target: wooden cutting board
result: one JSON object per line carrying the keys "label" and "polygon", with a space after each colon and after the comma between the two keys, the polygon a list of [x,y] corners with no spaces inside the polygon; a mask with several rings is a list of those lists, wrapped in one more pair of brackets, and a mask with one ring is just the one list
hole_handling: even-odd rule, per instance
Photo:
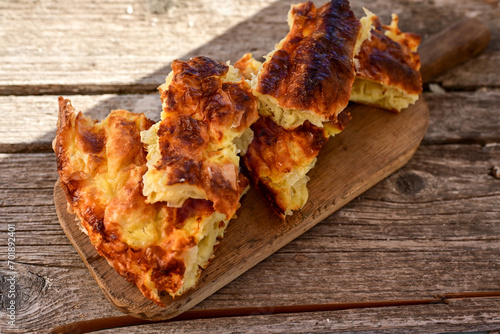
{"label": "wooden cutting board", "polygon": [[[375,108],[353,104],[348,107],[352,120],[341,134],[329,140],[320,153],[316,167],[308,174],[311,179],[308,186],[310,192],[308,204],[283,222],[269,209],[253,188],[243,199],[237,218],[230,222],[224,238],[215,253],[216,257],[202,274],[196,287],[184,295],[174,300],[168,295],[162,298],[167,307],[160,307],[144,297],[138,289],[118,274],[96,251],[85,234],[80,231],[76,216],[67,212],[65,195],[58,181],[54,187],[55,206],[62,228],[108,299],[116,308],[128,314],[144,319],[157,320],[171,318],[191,308],[334,212],[401,167],[411,158],[425,134],[429,120],[429,111],[422,97],[417,103],[399,114],[395,114]],[[422,77],[427,79],[481,51],[489,41],[489,30],[475,20],[468,20],[459,23],[421,46],[422,62]]]}

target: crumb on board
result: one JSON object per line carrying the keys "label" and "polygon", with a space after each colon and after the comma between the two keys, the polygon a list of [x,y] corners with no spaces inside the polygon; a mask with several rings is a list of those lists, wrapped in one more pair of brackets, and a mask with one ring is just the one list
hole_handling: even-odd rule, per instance
{"label": "crumb on board", "polygon": [[491,170],[491,173],[495,178],[500,179],[500,166],[493,166]]}

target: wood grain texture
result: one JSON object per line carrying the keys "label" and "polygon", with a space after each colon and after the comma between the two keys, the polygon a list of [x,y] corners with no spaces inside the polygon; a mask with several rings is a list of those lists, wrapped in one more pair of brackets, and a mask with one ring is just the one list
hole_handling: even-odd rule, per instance
{"label": "wood grain texture", "polygon": [[168,296],[161,299],[167,306],[163,309],[145,298],[133,285],[129,284],[110,267],[105,259],[98,256],[86,235],[82,234],[75,222],[75,216],[66,212],[66,199],[59,185],[55,187],[55,203],[60,222],[66,234],[77,250],[106,296],[114,306],[126,313],[146,319],[168,319],[192,307],[303,233],[360,194],[404,165],[413,155],[424,135],[428,125],[428,109],[422,98],[417,103],[398,115],[360,105],[351,105],[348,110],[353,118],[346,130],[325,146],[314,169],[309,175],[311,179],[308,185],[310,191],[308,203],[284,222],[274,215],[255,191],[251,190],[242,201],[238,216],[230,225],[222,243],[217,250],[216,258],[202,274],[196,287],[191,291],[173,300]]}
{"label": "wood grain texture", "polygon": [[[500,140],[500,129],[497,123],[491,121],[500,117],[500,111],[497,107],[500,99],[500,90],[481,90],[474,92],[423,93],[424,98],[429,107],[431,120],[424,143],[480,142],[494,142]],[[0,107],[4,116],[10,122],[0,122],[0,152],[6,153],[25,152],[52,152],[51,143],[55,136],[57,117],[57,96],[49,95],[45,96],[0,96]],[[152,119],[158,120],[161,109],[161,104],[156,93],[144,95],[80,95],[64,96],[71,99],[75,108],[96,119],[104,119],[110,110],[123,108],[135,112],[143,112]]]}
{"label": "wood grain texture", "polygon": [[455,23],[446,30],[439,33],[426,40],[423,46],[421,46],[419,52],[422,65],[420,70],[423,82],[427,82],[439,75],[481,53],[487,47],[490,42],[491,35],[488,27],[483,22],[476,18],[471,19],[467,18]]}
{"label": "wood grain texture", "polygon": [[[0,122],[0,152],[8,153],[19,152],[53,152],[51,145],[55,137],[58,111],[57,96],[53,95],[43,96],[0,96],[0,106],[4,116],[9,122]],[[138,113],[143,113],[152,120],[159,121],[161,109],[161,102],[158,93],[153,94],[101,95],[90,95],[64,96],[71,100],[76,109],[95,119],[104,119],[112,109],[124,109]]]}
{"label": "wood grain texture", "polygon": [[[266,54],[287,33],[286,14],[293,0],[270,1],[262,0],[249,2],[233,1],[228,4],[224,1],[204,2],[200,0],[163,2],[163,9],[160,1],[147,0],[83,2],[76,6],[71,3],[44,0],[39,2],[21,1],[3,3],[0,13],[2,44],[0,51],[0,95],[9,95],[127,93],[153,92],[170,70],[169,63],[176,58],[188,58],[201,54],[221,60],[237,60],[244,52],[253,51],[257,57]],[[386,1],[386,0],[371,1],[369,7],[387,22],[392,11],[400,15],[402,29],[419,33],[425,38],[437,33],[465,16],[476,16],[491,28],[494,39],[498,40],[500,33],[497,22],[500,18],[500,10],[496,1],[477,2],[473,0],[428,2],[424,0]],[[455,88],[487,85],[499,87],[498,44],[492,43],[484,55],[463,65],[451,75],[439,79],[446,87]],[[358,16],[362,16],[362,6],[367,6],[366,1],[352,1],[352,7]],[[127,13],[130,6],[133,13]]]}
{"label": "wood grain texture", "polygon": [[[496,298],[500,297],[500,291],[488,293],[480,292],[456,293],[446,294],[432,298],[412,300],[395,300],[375,301],[351,303],[335,303],[319,304],[297,305],[278,305],[266,308],[258,307],[248,307],[202,310],[190,310],[185,312],[177,317],[164,321],[160,321],[163,323],[182,322],[191,320],[210,319],[219,319],[239,317],[246,317],[258,315],[278,315],[300,313],[313,313],[328,312],[344,310],[380,308],[400,306],[433,305],[439,304],[444,305],[456,300],[486,298]],[[89,321],[81,321],[52,328],[48,333],[55,334],[64,334],[77,331],[81,333],[86,333],[113,328],[151,324],[157,324],[161,322],[153,322],[136,318],[129,316],[102,318]]]}
{"label": "wood grain texture", "polygon": [[[44,94],[55,91],[67,94],[71,92],[121,92],[154,91],[169,71],[168,65],[173,60],[183,56],[209,42],[231,27],[248,18],[272,2],[268,0],[259,0],[248,3],[244,1],[213,1],[207,2],[199,0],[183,1],[136,1],[108,1],[74,3],[55,1],[32,2],[28,1],[4,2],[1,6],[0,19],[3,23],[0,30],[3,46],[0,51],[1,66],[0,89],[4,94]],[[223,44],[218,44],[212,55],[221,48]]]}
{"label": "wood grain texture", "polygon": [[[8,112],[6,116],[14,122],[5,122],[3,127],[0,123],[0,134],[5,134],[0,141],[0,152],[10,152],[50,151],[52,139],[55,135],[55,125],[57,121],[55,102],[56,96],[0,96],[0,102]],[[479,20],[466,18],[422,43],[420,50],[422,57],[422,73],[425,82],[429,81],[438,74],[460,63],[484,50],[490,39],[489,29]],[[79,110],[84,110],[91,118],[102,119],[113,109],[126,109],[137,113],[142,112],[154,120],[158,120],[161,109],[161,104],[156,94],[138,95],[104,95],[94,96],[82,95],[74,96],[77,100],[73,101]],[[442,43],[446,39],[450,43]],[[461,37],[459,42],[457,36]]]}
{"label": "wood grain texture", "polygon": [[493,90],[483,89],[472,92],[425,93],[424,96],[431,112],[429,129],[424,139],[424,144],[467,143],[496,143],[500,142],[500,127],[498,123],[492,120],[500,119],[500,109],[498,106],[500,99],[500,90]]}
{"label": "wood grain texture", "polygon": [[[429,107],[431,120],[428,131],[424,139],[425,143],[479,142],[494,142],[500,140],[500,133],[497,123],[490,120],[500,118],[500,111],[497,106],[500,100],[500,90],[481,90],[476,92],[450,92],[441,94],[425,93],[423,95]],[[0,152],[6,153],[25,152],[52,152],[51,144],[55,136],[57,117],[57,96],[51,95],[44,96],[0,96],[0,105],[3,109],[3,115],[10,122],[0,122]],[[70,99],[75,107],[91,117],[97,119],[104,119],[110,110],[123,108],[135,112],[142,112],[152,119],[158,120],[161,109],[161,104],[156,93],[144,95],[73,95],[65,97]]]}

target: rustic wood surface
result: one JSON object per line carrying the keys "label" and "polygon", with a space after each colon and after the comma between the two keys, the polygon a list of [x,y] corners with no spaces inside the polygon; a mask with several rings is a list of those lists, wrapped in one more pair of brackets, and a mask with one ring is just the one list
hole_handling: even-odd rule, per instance
{"label": "rustic wood surface", "polygon": [[[50,142],[54,134],[58,95],[65,94],[78,108],[102,116],[111,108],[126,108],[158,115],[159,105],[154,98],[154,87],[163,80],[172,59],[202,54],[235,61],[241,53],[250,50],[259,56],[271,48],[286,32],[285,15],[290,1],[130,1],[70,2],[43,1],[0,1],[0,152],[0,241],[0,282],[1,302],[0,332],[26,333],[75,321],[122,315],[106,299],[63,232],[57,220],[52,194],[57,175]],[[492,177],[491,168],[500,164],[500,8],[496,0],[384,1],[370,1],[369,8],[387,20],[392,10],[400,15],[402,29],[418,32],[426,38],[464,17],[478,17],[491,29],[491,43],[481,55],[440,76],[424,95],[430,110],[430,126],[423,143],[407,165],[201,303],[198,308],[287,305],[391,299],[427,298],[447,292],[500,291],[500,180]],[[500,298],[467,298],[462,300],[450,300],[448,305],[426,305],[281,315],[267,315],[149,325],[102,331],[106,333],[208,332],[373,332],[415,333],[499,330],[500,326]],[[5,314],[9,272],[7,266],[7,223],[16,225],[17,318],[15,327],[7,327]],[[357,15],[366,1],[351,1]]]}

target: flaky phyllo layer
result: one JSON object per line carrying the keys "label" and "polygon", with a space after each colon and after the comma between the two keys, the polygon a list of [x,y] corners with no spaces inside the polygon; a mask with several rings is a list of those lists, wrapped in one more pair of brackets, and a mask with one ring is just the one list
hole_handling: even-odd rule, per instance
{"label": "flaky phyllo layer", "polygon": [[205,199],[214,202],[214,209],[229,218],[233,216],[238,207],[241,190],[239,184],[239,153],[245,151],[254,134],[248,127],[258,119],[257,102],[250,89],[249,85],[234,67],[222,64],[205,57],[197,57],[187,61],[173,61],[172,72],[167,78],[167,82],[160,87],[163,110],[160,122],[142,133],[142,140],[147,146],[147,161],[148,170],[144,176],[144,194],[150,203],[162,201],[167,202],[169,206],[180,207],[188,198]]}
{"label": "flaky phyllo layer", "polygon": [[[343,130],[349,118],[346,114],[339,114],[337,123],[325,122],[322,127],[318,127],[306,121],[295,129],[288,130],[275,123],[271,117],[262,116],[251,128],[254,133],[254,137],[243,160],[252,180],[253,184],[262,195],[273,210],[277,214],[283,219],[304,206],[308,199],[307,183],[310,179],[306,174],[314,167],[319,152],[329,137],[339,133]],[[251,54],[246,54],[234,64],[241,71],[248,80],[255,78],[262,64],[253,58]]]}
{"label": "flaky phyllo layer", "polygon": [[[215,245],[223,234],[228,222],[225,215],[214,210],[212,202],[204,199],[187,199],[180,207],[172,208],[162,201],[151,205],[143,194],[143,177],[146,172],[146,152],[141,142],[140,133],[149,129],[154,124],[142,114],[136,114],[123,110],[114,110],[100,123],[84,116],[81,112],[77,114],[69,101],[59,98],[60,111],[57,135],[54,141],[59,177],[68,201],[68,208],[80,218],[82,226],[97,250],[118,273],[137,286],[146,297],[163,306],[159,293],[164,290],[172,296],[177,296],[194,286],[201,272],[212,258]],[[238,182],[239,196],[249,182],[240,174]]]}
{"label": "flaky phyllo layer", "polygon": [[270,117],[274,122],[288,130],[296,128],[307,121],[318,127],[323,127],[324,123],[338,123],[338,117],[348,103],[352,85],[355,77],[354,57],[361,45],[370,35],[370,22],[361,22],[355,17],[346,0],[336,0],[317,8],[310,2],[293,5],[288,15],[290,31],[285,38],[278,43],[273,51],[268,54],[264,63],[252,80],[252,88],[260,103],[259,111],[262,116]]}
{"label": "flaky phyllo layer", "polygon": [[398,27],[398,16],[393,13],[391,25],[383,26],[377,16],[365,9],[367,15],[373,24],[370,38],[363,43],[360,51],[355,58],[356,70],[356,78],[353,84],[350,101],[372,105],[398,112],[416,102],[422,90],[421,78],[419,73],[420,61],[417,49],[420,42],[420,37],[412,33],[402,33]]}
{"label": "flaky phyllo layer", "polygon": [[309,179],[306,175],[315,165],[317,156],[320,150],[326,142],[327,136],[324,130],[307,122],[293,130],[287,130],[275,123],[271,118],[261,117],[252,127],[255,134],[254,139],[248,149],[247,154],[243,157],[245,165],[249,171],[254,185],[264,197],[273,210],[283,219],[301,207],[307,202],[308,196],[307,183]]}

